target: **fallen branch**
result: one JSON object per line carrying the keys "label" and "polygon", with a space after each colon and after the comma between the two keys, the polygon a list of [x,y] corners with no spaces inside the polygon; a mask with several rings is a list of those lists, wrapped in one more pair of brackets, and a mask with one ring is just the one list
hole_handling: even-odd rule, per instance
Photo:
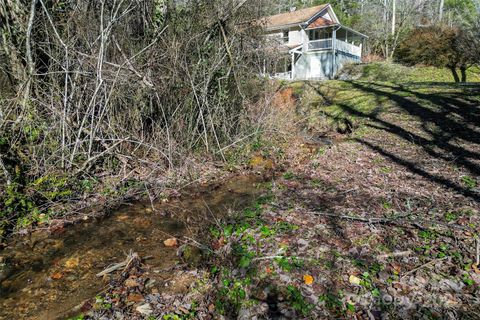
{"label": "fallen branch", "polygon": [[[129,254],[126,260],[119,263],[115,264],[112,266],[107,268],[99,273],[96,274],[97,277],[101,277],[123,268],[124,271],[128,268],[133,261],[138,260],[140,259],[138,254],[136,253],[129,253]],[[145,257],[147,258],[145,259],[149,258],[151,257]]]}
{"label": "fallen branch", "polygon": [[75,174],[77,175],[83,172],[89,168],[92,162],[103,156],[108,153],[116,147],[123,142],[127,141],[130,138],[126,138],[119,141],[118,141],[112,145],[102,152],[95,156],[91,157],[85,161],[83,165],[77,170]]}
{"label": "fallen branch", "polygon": [[[337,219],[356,221],[371,224],[377,224],[392,225],[403,228],[414,228],[422,230],[432,230],[432,227],[428,227],[418,222],[403,219],[408,216],[400,216],[396,218],[366,218],[354,216],[340,215],[329,213],[314,211],[309,211],[309,213],[319,216],[329,217]],[[453,224],[447,224],[439,222],[424,221],[422,222],[429,223],[433,223],[442,226],[446,228],[451,228],[463,231],[471,231],[467,228],[459,225]],[[438,232],[436,229],[432,231]]]}
{"label": "fallen branch", "polygon": [[439,262],[445,260],[449,258],[450,257],[446,256],[445,257],[434,259],[422,265],[411,270],[407,272],[399,278],[402,279],[407,276],[417,271],[433,264],[437,262]]}
{"label": "fallen branch", "polygon": [[480,264],[480,242],[478,238],[478,237],[475,238],[476,246],[476,265],[479,266]]}
{"label": "fallen branch", "polygon": [[410,250],[405,250],[407,251],[394,252],[386,254],[379,255],[378,258],[379,259],[384,259],[394,257],[405,257],[411,255],[413,252]]}
{"label": "fallen branch", "polygon": [[115,271],[125,267],[127,266],[128,259],[124,261],[116,264],[110,267],[109,267],[101,272],[96,274],[97,277],[102,277]]}

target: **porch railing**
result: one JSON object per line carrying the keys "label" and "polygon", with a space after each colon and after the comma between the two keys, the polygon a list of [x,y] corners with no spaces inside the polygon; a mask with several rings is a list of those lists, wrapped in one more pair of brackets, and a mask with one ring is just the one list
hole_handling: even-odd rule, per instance
{"label": "porch railing", "polygon": [[333,39],[329,39],[313,40],[308,42],[308,51],[323,50],[332,49]]}
{"label": "porch railing", "polygon": [[277,79],[286,80],[290,79],[292,78],[292,74],[291,71],[289,71],[287,72],[275,73],[273,77]]}
{"label": "porch railing", "polygon": [[353,44],[339,40],[337,38],[336,44],[336,48],[339,52],[340,51],[357,56],[361,57],[361,52],[362,50],[360,46],[357,46]]}
{"label": "porch railing", "polygon": [[[308,42],[307,50],[310,51],[329,50],[333,49],[333,38],[327,38],[329,39],[313,40]],[[336,39],[335,45],[337,50],[360,57],[361,57],[361,51],[362,51],[361,47],[355,45],[341,40]]]}

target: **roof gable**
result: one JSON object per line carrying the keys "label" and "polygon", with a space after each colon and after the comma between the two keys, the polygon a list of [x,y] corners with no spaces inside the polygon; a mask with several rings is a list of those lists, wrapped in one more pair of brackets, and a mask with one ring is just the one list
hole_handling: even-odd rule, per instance
{"label": "roof gable", "polygon": [[311,29],[324,27],[334,25],[337,23],[333,21],[322,17],[318,17],[318,18],[309,24],[306,28],[307,29]]}
{"label": "roof gable", "polygon": [[[313,22],[318,21],[325,9],[328,9],[329,13],[333,20],[336,20],[336,17],[329,3],[321,5],[285,13],[275,15],[263,18],[263,21],[267,29],[276,29],[285,26],[304,24],[310,24]],[[334,21],[333,24],[338,23],[338,21]],[[326,21],[328,19],[322,18]]]}

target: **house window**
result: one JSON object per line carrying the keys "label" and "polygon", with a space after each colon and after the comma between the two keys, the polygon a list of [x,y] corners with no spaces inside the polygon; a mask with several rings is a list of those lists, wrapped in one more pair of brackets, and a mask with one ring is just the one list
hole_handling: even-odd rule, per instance
{"label": "house window", "polygon": [[288,30],[284,30],[283,33],[283,41],[284,43],[288,43],[289,41],[289,32]]}

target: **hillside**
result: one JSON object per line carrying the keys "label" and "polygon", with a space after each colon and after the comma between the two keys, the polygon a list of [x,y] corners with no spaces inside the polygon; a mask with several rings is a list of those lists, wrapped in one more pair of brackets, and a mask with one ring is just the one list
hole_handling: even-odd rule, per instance
{"label": "hillside", "polygon": [[[274,107],[291,125],[285,124],[283,139],[265,137],[252,145],[255,155],[250,162],[250,168],[265,173],[275,167],[284,171],[253,185],[264,193],[251,207],[237,211],[215,223],[204,236],[199,254],[204,258],[199,266],[187,258],[187,267],[166,284],[172,285],[184,278],[184,272],[199,275],[201,279],[190,278],[182,291],[160,295],[145,289],[146,300],[155,312],[185,319],[219,314],[240,319],[285,317],[299,319],[395,317],[410,318],[442,318],[446,315],[472,320],[479,311],[477,300],[480,278],[477,266],[478,255],[479,209],[480,143],[478,139],[480,94],[478,86],[462,86],[443,84],[354,80],[350,81],[300,82],[280,85]],[[108,305],[117,299],[128,302],[128,295],[115,296],[127,282],[120,282],[101,298]],[[141,283],[151,276],[148,267],[140,267],[133,272],[136,281]],[[94,311],[95,318],[111,310]],[[364,66],[368,71],[377,66]],[[113,307],[118,313],[125,309]],[[151,301],[163,301],[156,305]]]}

